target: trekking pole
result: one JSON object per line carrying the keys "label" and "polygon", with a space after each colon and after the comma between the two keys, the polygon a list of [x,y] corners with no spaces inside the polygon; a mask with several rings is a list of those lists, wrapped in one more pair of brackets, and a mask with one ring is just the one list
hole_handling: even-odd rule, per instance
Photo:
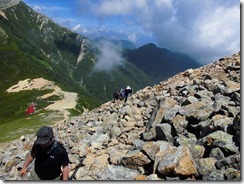
{"label": "trekking pole", "polygon": [[73,173],[69,178],[68,180],[72,180],[78,170],[82,165],[83,167],[82,161],[83,163],[83,160],[87,157],[83,156],[80,161],[80,162],[77,166]]}

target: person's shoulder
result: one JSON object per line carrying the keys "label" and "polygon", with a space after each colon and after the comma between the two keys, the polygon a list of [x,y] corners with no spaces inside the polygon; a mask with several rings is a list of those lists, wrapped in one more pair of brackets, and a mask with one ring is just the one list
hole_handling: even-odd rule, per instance
{"label": "person's shoulder", "polygon": [[58,141],[56,141],[56,145],[58,149],[58,150],[62,151],[66,151],[66,149],[63,144]]}
{"label": "person's shoulder", "polygon": [[35,141],[32,146],[32,149],[41,149],[41,145],[37,144],[36,141]]}
{"label": "person's shoulder", "polygon": [[64,147],[64,146],[62,142],[55,140],[57,145],[57,146],[65,148]]}

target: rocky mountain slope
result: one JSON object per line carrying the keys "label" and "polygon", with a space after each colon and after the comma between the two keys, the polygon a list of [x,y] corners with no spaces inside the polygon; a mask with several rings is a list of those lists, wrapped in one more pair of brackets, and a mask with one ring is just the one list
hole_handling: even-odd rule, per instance
{"label": "rocky mountain slope", "polygon": [[[133,94],[126,103],[119,101],[114,102],[110,101],[91,111],[84,113],[80,116],[59,123],[53,126],[56,139],[64,144],[68,152],[70,161],[70,176],[84,155],[86,157],[83,162],[83,166],[79,168],[73,179],[78,180],[237,180],[241,180],[240,163],[240,52],[229,57],[225,57],[216,62],[194,70],[190,69],[176,75],[154,86],[149,86]],[[0,158],[0,180],[19,180],[18,171],[22,165],[35,139],[35,135],[24,135],[18,140],[1,145]],[[34,167],[31,163],[29,170]]]}

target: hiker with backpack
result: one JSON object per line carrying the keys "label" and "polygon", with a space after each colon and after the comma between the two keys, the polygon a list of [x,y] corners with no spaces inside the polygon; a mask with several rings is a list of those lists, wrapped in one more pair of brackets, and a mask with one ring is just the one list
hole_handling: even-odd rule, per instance
{"label": "hiker with backpack", "polygon": [[[34,170],[31,171],[31,174],[28,180],[68,180],[69,174],[69,166],[68,168],[69,160],[68,155],[66,149],[58,142],[54,139],[54,136],[52,128],[48,126],[42,126],[37,132],[37,137],[36,141],[35,141],[31,151],[23,165],[23,167],[20,171],[20,175],[23,176],[26,174],[28,165],[34,160],[35,160]],[[62,171],[61,169],[62,166]]]}
{"label": "hiker with backpack", "polygon": [[121,99],[121,95],[120,92],[116,91],[114,91],[113,98],[113,102],[117,101],[115,100],[120,100]]}

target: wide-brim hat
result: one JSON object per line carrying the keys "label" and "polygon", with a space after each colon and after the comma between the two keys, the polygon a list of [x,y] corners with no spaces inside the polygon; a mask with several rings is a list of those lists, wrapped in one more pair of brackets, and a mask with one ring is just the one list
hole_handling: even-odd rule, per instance
{"label": "wide-brim hat", "polygon": [[38,130],[37,135],[36,144],[47,144],[50,139],[54,137],[53,131],[51,127],[47,126],[44,126],[42,127]]}

